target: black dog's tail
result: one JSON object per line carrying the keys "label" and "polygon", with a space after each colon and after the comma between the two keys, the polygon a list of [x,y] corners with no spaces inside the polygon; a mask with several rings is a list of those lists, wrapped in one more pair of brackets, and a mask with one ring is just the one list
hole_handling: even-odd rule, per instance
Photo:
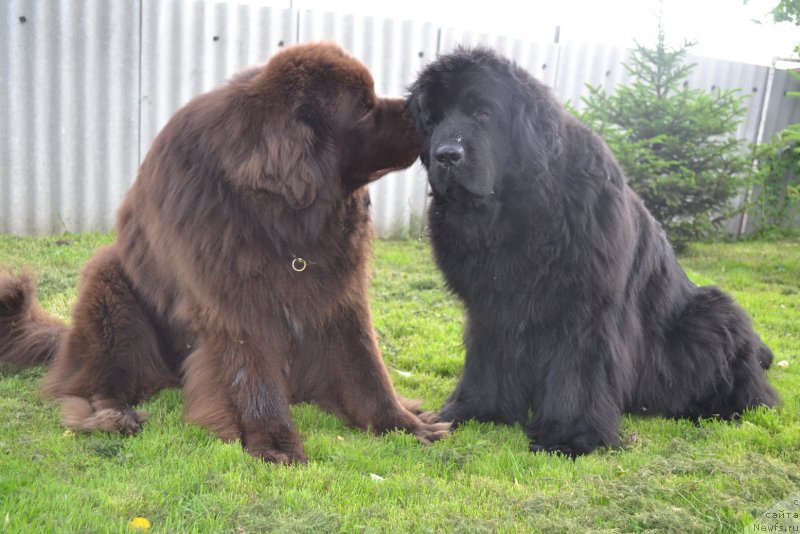
{"label": "black dog's tail", "polygon": [[55,355],[68,327],[60,321],[49,315],[41,308],[35,297],[35,284],[32,277],[26,274],[17,277],[0,274],[0,364],[7,364],[14,368],[22,368],[48,363]]}

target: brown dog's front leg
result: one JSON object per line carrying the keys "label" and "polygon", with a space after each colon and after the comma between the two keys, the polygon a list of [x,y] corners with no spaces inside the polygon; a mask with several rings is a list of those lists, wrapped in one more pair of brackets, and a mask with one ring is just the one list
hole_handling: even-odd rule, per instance
{"label": "brown dog's front leg", "polygon": [[394,390],[382,359],[366,303],[360,306],[341,310],[320,331],[306,337],[292,366],[292,400],[317,403],[324,409],[341,417],[354,426],[372,430],[378,434],[397,429],[406,431],[414,435],[423,443],[429,443],[447,435],[451,424],[436,422],[417,415],[419,404],[398,395]]}
{"label": "brown dog's front leg", "polygon": [[285,378],[281,370],[281,361],[287,357],[288,346],[280,347],[275,344],[239,336],[232,338],[220,335],[205,337],[198,350],[188,357],[184,367],[187,419],[208,428],[224,439],[240,439],[245,449],[254,456],[270,462],[285,464],[307,461],[298,432],[294,427],[289,412]]}

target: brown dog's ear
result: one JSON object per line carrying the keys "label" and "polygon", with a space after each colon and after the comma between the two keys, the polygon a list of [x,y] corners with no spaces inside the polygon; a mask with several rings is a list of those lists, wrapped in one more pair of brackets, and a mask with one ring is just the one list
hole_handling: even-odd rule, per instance
{"label": "brown dog's ear", "polygon": [[230,149],[223,158],[231,180],[239,186],[265,191],[279,195],[284,198],[292,209],[298,210],[310,206],[316,199],[318,187],[322,184],[323,173],[315,157],[315,134],[308,125],[295,119],[287,117],[284,121],[277,122],[271,121],[254,131],[242,131],[240,136],[233,136],[224,142]]}
{"label": "brown dog's ear", "polygon": [[298,210],[310,206],[316,198],[318,189],[322,184],[322,172],[314,156],[315,135],[311,128],[306,124],[297,120],[291,120],[284,128],[270,128],[266,141],[266,159],[264,171],[265,176],[262,187],[271,192],[282,195],[293,209]]}

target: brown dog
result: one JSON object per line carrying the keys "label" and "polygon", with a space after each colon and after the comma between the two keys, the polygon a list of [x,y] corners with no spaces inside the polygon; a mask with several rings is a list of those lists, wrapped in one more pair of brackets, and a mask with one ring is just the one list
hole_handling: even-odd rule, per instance
{"label": "brown dog", "polygon": [[368,69],[332,44],[312,44],[293,46],[275,55],[265,66],[244,71],[222,87],[198,97],[176,113],[156,139],[118,213],[116,243],[97,251],[84,270],[71,328],[53,321],[36,305],[29,277],[0,279],[0,361],[21,366],[52,360],[43,388],[62,402],[64,425],[73,429],[137,433],[146,415],[132,407],[162,387],[183,385],[187,418],[228,440],[240,439],[251,455],[282,464],[307,459],[287,407],[293,402],[314,402],[355,426],[379,432],[404,428],[426,443],[447,434],[448,424],[423,422],[414,412],[415,404],[396,395],[383,364],[371,320],[367,294],[371,231],[367,184],[390,171],[410,165],[419,153],[418,141],[401,99],[376,98]]}

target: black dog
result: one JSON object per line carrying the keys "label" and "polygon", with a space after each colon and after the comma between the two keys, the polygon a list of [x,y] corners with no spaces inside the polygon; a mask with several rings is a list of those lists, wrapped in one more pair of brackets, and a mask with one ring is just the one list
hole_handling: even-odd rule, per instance
{"label": "black dog", "polygon": [[428,65],[411,88],[408,101],[424,140],[421,156],[434,194],[428,218],[435,257],[451,289],[464,301],[467,311],[465,368],[460,383],[440,411],[440,419],[457,422],[470,419],[525,424],[532,450],[558,451],[573,456],[619,442],[618,425],[622,412],[659,414],[670,417],[731,417],[749,407],[775,404],[777,396],[764,377],[773,355],[753,330],[748,316],[727,294],[714,287],[698,287],[687,279],[660,227],[626,183],[626,178],[604,142],[557,103],[550,91],[521,68],[485,49],[460,49]]}

